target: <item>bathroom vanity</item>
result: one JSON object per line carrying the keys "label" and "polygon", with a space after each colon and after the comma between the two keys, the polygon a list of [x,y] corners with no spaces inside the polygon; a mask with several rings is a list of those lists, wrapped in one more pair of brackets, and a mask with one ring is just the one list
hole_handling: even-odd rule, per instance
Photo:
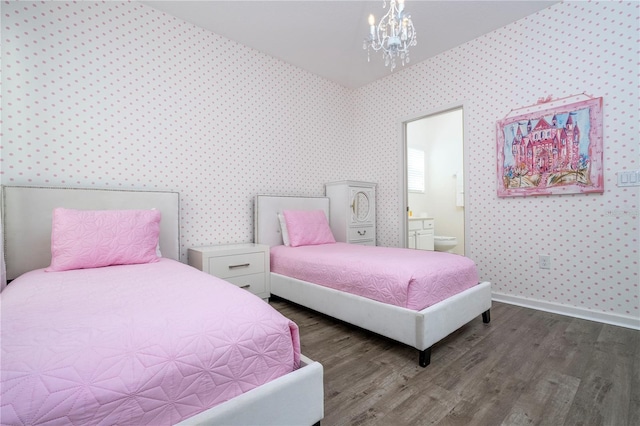
{"label": "bathroom vanity", "polygon": [[434,251],[434,218],[418,217],[408,217],[408,248]]}

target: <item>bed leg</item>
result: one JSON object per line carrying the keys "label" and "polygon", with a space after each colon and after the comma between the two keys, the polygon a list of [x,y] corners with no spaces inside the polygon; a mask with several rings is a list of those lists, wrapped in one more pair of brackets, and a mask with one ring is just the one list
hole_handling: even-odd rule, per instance
{"label": "bed leg", "polygon": [[430,363],[431,347],[428,348],[419,352],[419,364],[422,368],[427,367]]}
{"label": "bed leg", "polygon": [[490,310],[488,310],[482,313],[483,324],[484,323],[489,323],[490,321]]}
{"label": "bed leg", "polygon": [[321,425],[321,421],[319,421],[312,426],[320,426]]}

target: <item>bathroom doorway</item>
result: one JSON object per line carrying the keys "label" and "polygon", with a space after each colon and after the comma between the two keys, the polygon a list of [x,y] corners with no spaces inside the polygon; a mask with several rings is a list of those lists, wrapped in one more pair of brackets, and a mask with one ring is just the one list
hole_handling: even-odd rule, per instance
{"label": "bathroom doorway", "polygon": [[464,215],[464,130],[463,107],[458,107],[404,122],[405,147],[406,191],[405,197],[407,209],[405,220],[405,247],[414,247],[416,235],[410,228],[415,228],[417,224],[424,223],[426,228],[432,225],[435,244],[442,250],[446,245],[445,241],[453,242],[456,246],[447,251],[458,254],[464,255],[465,242]]}

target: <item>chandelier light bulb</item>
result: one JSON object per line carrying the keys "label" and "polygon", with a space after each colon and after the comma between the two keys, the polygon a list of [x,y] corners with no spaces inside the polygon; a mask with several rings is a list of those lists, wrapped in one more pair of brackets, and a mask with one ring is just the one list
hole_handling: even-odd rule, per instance
{"label": "chandelier light bulb", "polygon": [[373,14],[370,14],[368,20],[370,28],[370,37],[373,39],[375,35],[375,18]]}

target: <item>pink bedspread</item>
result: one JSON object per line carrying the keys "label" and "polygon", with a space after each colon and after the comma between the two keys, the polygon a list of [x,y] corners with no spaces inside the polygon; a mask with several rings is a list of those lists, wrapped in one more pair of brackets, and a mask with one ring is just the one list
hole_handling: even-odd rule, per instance
{"label": "pink bedspread", "polygon": [[294,370],[299,364],[300,353],[298,327],[259,298],[233,285],[175,261],[162,259],[159,263],[56,272],[32,271],[15,280],[0,294],[1,312],[1,423],[14,425],[31,424],[77,424],[165,425],[175,423]]}
{"label": "pink bedspread", "polygon": [[341,243],[296,247],[277,246],[271,248],[271,271],[283,275],[358,295],[382,302],[414,310],[421,310],[478,284],[478,275],[475,262],[463,256],[441,252],[370,246]]}

